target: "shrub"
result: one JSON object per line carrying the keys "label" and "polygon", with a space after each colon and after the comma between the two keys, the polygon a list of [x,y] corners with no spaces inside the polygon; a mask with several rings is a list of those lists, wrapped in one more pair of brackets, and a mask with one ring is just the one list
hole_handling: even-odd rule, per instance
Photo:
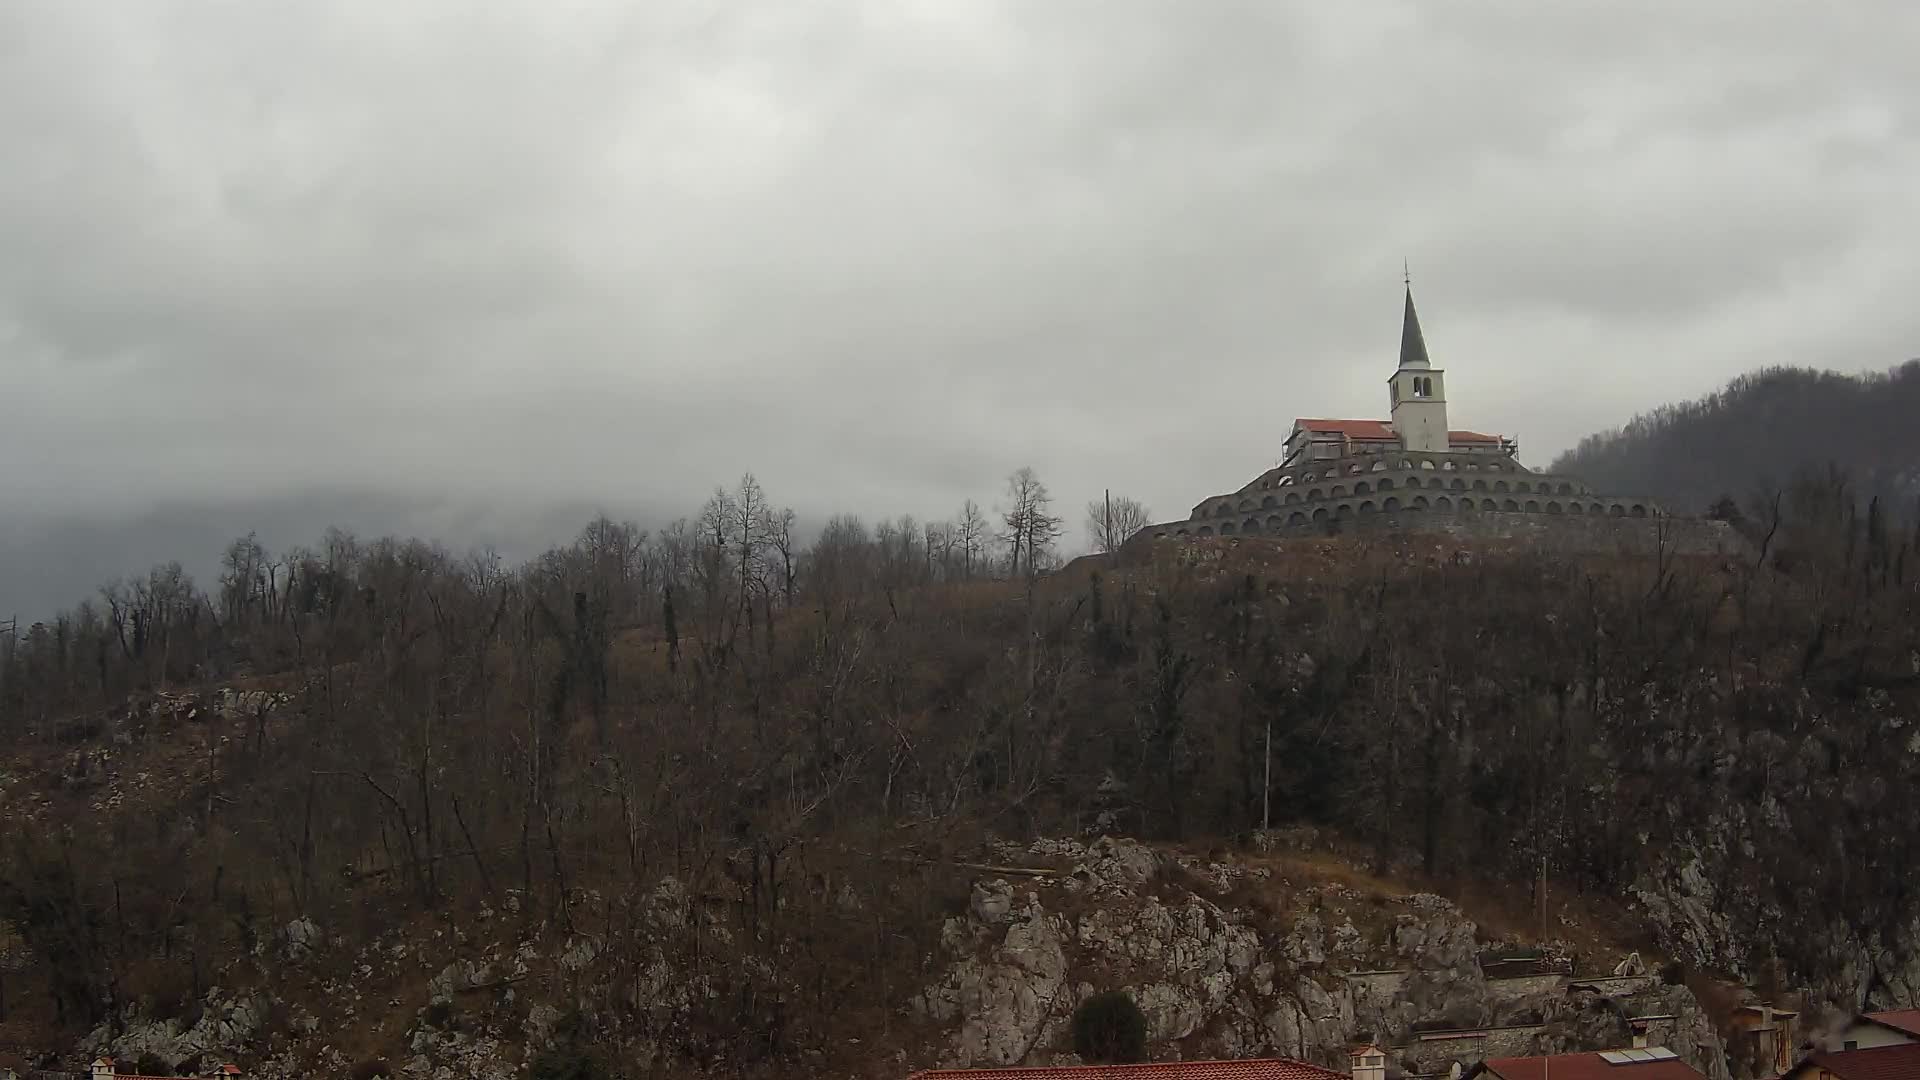
{"label": "shrub", "polygon": [[1073,1014],[1072,1028],[1075,1051],[1086,1063],[1119,1064],[1141,1062],[1146,1059],[1147,1020],[1129,995],[1121,991],[1109,991],[1089,997]]}
{"label": "shrub", "polygon": [[135,1062],[135,1068],[138,1073],[148,1076],[170,1076],[174,1073],[172,1064],[151,1051],[140,1054]]}

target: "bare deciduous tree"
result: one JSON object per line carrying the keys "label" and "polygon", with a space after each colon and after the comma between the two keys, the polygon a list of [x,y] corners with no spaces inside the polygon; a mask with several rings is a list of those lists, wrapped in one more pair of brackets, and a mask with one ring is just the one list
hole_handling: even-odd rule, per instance
{"label": "bare deciduous tree", "polygon": [[1150,523],[1150,511],[1137,500],[1124,495],[1113,495],[1088,502],[1086,523],[1096,551],[1106,553],[1116,551],[1132,535]]}
{"label": "bare deciduous tree", "polygon": [[1007,503],[1002,511],[1003,537],[1009,547],[1009,571],[1012,576],[1035,576],[1049,555],[1062,530],[1062,519],[1050,513],[1053,497],[1032,468],[1023,466],[1008,476],[1006,490]]}

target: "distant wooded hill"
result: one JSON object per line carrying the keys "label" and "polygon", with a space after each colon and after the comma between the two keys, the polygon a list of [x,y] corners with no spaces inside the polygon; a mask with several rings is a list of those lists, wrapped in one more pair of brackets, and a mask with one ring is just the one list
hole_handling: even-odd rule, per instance
{"label": "distant wooded hill", "polygon": [[1877,495],[1906,513],[1920,497],[1920,359],[1882,373],[1853,376],[1804,368],[1772,367],[1737,377],[1721,390],[1696,401],[1662,406],[1637,417],[1622,428],[1588,436],[1552,464],[1551,471],[1573,474],[1603,490],[1650,495],[1681,511],[1704,511],[1724,495],[1744,504],[1756,493],[1783,487],[1798,471],[1838,466],[1862,497]]}

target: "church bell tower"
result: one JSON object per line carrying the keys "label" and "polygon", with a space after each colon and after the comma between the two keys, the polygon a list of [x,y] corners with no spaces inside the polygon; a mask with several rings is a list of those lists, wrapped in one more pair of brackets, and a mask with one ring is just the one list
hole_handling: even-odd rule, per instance
{"label": "church bell tower", "polygon": [[1409,451],[1444,452],[1451,449],[1445,399],[1443,369],[1432,367],[1413,302],[1409,282],[1406,293],[1403,329],[1398,368],[1389,380],[1392,426],[1403,448]]}

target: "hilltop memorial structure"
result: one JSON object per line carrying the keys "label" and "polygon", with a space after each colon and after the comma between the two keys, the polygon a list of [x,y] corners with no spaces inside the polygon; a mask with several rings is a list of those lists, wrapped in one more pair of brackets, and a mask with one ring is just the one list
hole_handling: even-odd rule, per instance
{"label": "hilltop memorial structure", "polygon": [[1452,427],[1449,422],[1446,371],[1432,362],[1408,284],[1398,362],[1387,381],[1388,419],[1296,419],[1282,446],[1280,462],[1237,489],[1200,500],[1186,519],[1146,526],[1128,544],[1254,535],[1306,536],[1358,531],[1442,531],[1465,536],[1524,538],[1583,546],[1604,546],[1623,540],[1675,537],[1683,547],[1718,549],[1729,540],[1723,523],[1673,517],[1651,498],[1599,492],[1575,477],[1539,472],[1520,464],[1516,439]]}

